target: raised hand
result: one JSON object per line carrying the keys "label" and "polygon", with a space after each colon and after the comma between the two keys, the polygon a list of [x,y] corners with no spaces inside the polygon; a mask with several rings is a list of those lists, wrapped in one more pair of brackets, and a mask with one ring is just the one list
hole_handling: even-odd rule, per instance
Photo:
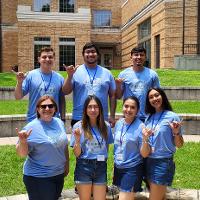
{"label": "raised hand", "polygon": [[16,131],[19,138],[20,143],[26,143],[27,141],[27,139],[30,135],[32,131],[32,129],[31,129],[27,131],[23,130],[19,131],[17,127],[16,130]]}
{"label": "raised hand", "polygon": [[80,143],[81,132],[79,128],[77,128],[76,130],[75,128],[74,134],[76,143]]}
{"label": "raised hand", "polygon": [[16,76],[18,83],[22,83],[23,81],[26,77],[28,73],[25,74],[24,72],[15,72],[13,69],[12,71]]}
{"label": "raised hand", "polygon": [[171,129],[172,129],[172,133],[175,135],[179,135],[181,126],[182,126],[183,122],[183,120],[179,121],[176,121],[168,122]]}
{"label": "raised hand", "polygon": [[67,66],[64,64],[62,65],[64,66],[67,73],[69,77],[72,77],[75,72],[79,66],[78,64],[75,68],[73,65]]}
{"label": "raised hand", "polygon": [[152,129],[148,128],[143,125],[142,130],[142,131],[143,138],[146,142],[149,138],[154,132]]}

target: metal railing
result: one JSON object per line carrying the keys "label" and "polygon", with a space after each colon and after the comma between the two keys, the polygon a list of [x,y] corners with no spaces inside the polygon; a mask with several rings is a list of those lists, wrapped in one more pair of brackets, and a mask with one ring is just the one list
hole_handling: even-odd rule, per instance
{"label": "metal railing", "polygon": [[184,54],[189,55],[187,54],[192,55],[200,55],[200,44],[185,44],[184,47]]}

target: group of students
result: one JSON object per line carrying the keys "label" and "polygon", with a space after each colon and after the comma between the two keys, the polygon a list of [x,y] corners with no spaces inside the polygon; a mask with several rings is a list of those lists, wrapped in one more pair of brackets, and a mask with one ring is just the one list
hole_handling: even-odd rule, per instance
{"label": "group of students", "polygon": [[[109,144],[114,143],[114,161],[113,182],[119,189],[119,200],[134,199],[135,192],[141,191],[142,180],[146,179],[149,185],[150,194],[149,200],[164,200],[167,186],[171,185],[175,171],[175,167],[173,157],[177,147],[181,147],[183,143],[181,124],[182,123],[178,115],[173,112],[165,93],[159,86],[159,82],[157,77],[151,69],[143,68],[144,80],[150,79],[149,84],[146,85],[141,79],[139,70],[134,73],[135,79],[138,78],[137,85],[133,85],[132,76],[128,69],[121,73],[115,84],[113,84],[113,79],[110,74],[99,66],[93,69],[88,69],[88,65],[96,64],[96,57],[97,52],[96,47],[85,45],[83,49],[84,61],[88,63],[78,67],[66,67],[68,77],[63,84],[62,88],[64,94],[68,94],[73,90],[73,98],[75,102],[75,106],[73,110],[72,123],[73,126],[70,144],[76,157],[76,165],[74,173],[74,179],[80,200],[89,200],[92,193],[94,200],[102,200],[106,198],[107,173],[107,163]],[[20,156],[27,156],[24,166],[23,173],[23,178],[30,200],[56,200],[60,197],[64,182],[64,178],[69,172],[69,164],[68,141],[66,134],[65,124],[56,115],[59,109],[58,106],[59,101],[56,102],[52,96],[46,93],[38,99],[36,105],[36,118],[32,120],[20,131],[17,129],[19,140],[16,146],[17,152]],[[123,115],[115,124],[114,118],[115,105],[115,97],[120,98],[124,92],[124,95],[122,111]],[[135,67],[143,65],[145,53],[143,49],[134,59],[134,56],[139,52],[131,52],[133,63]],[[17,90],[22,90],[22,83],[26,77],[22,72],[17,74],[21,86],[16,86]],[[40,77],[47,92],[51,84],[51,78],[48,85],[44,83],[44,78],[40,71]],[[110,99],[110,106],[111,118],[108,117],[108,96]],[[89,82],[84,81],[84,69],[87,73]],[[27,83],[30,90],[32,82],[32,78]],[[130,91],[136,90],[138,95],[132,95]],[[101,82],[104,86],[99,90]],[[87,91],[83,89],[83,84],[87,89]],[[108,95],[101,95],[106,91]],[[101,79],[102,72],[103,74],[103,82]],[[131,82],[131,84],[123,84],[127,82]],[[110,130],[114,125],[114,131]],[[78,88],[74,90],[73,87]],[[75,73],[79,70],[78,74]]]}

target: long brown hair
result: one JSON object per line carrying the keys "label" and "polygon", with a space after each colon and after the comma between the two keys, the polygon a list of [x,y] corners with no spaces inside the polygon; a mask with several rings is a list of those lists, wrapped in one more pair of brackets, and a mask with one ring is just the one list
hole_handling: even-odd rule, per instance
{"label": "long brown hair", "polygon": [[84,131],[85,137],[91,140],[93,137],[91,131],[91,126],[89,116],[87,114],[87,109],[88,105],[92,99],[93,100],[97,103],[97,104],[99,108],[99,114],[97,118],[97,127],[102,137],[106,140],[107,140],[108,136],[107,126],[105,122],[103,112],[103,108],[101,103],[99,99],[99,98],[94,95],[89,95],[85,101],[83,111],[82,127]]}

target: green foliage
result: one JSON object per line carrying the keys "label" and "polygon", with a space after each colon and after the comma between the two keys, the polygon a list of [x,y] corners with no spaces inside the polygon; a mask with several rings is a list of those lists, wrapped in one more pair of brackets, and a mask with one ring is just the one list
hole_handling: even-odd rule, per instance
{"label": "green foliage", "polygon": [[[176,171],[175,177],[173,183],[173,187],[177,188],[181,188],[200,189],[200,184],[199,180],[200,174],[200,143],[185,143],[183,147],[177,150],[175,155]],[[17,194],[26,193],[26,191],[22,180],[22,176],[23,165],[24,159],[18,157],[15,151],[15,146],[0,146],[0,179],[0,196],[8,196]],[[76,160],[74,154],[73,156],[72,148],[70,148],[70,171],[69,175],[65,179],[65,183],[64,187],[65,189],[74,187],[73,177]],[[108,168],[108,182],[109,186],[112,182],[113,170],[113,146],[112,144],[109,151]]]}
{"label": "green foliage", "polygon": [[[0,100],[0,115],[22,114],[25,114],[27,111],[28,104],[28,100]],[[200,101],[171,101],[172,106],[175,112],[180,113],[189,113],[200,114]],[[66,103],[66,112],[71,114],[73,105],[72,100],[67,100]],[[121,113],[122,111],[122,100],[117,100],[117,106],[116,111],[117,113]]]}

